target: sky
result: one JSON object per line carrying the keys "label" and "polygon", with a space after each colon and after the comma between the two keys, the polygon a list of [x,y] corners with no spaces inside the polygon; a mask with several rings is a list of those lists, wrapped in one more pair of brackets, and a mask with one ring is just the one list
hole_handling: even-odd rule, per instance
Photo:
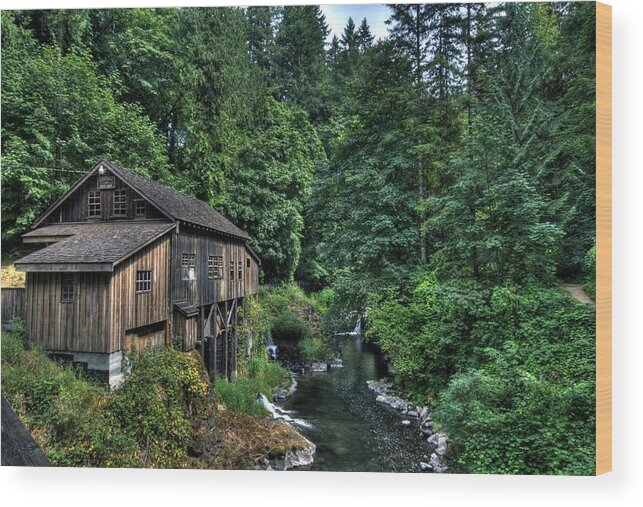
{"label": "sky", "polygon": [[377,39],[386,37],[388,33],[385,21],[390,15],[390,11],[384,4],[322,4],[320,7],[324,14],[331,33],[329,34],[328,41],[332,40],[333,34],[340,38],[349,17],[352,17],[358,28],[362,19],[366,17],[372,33]]}

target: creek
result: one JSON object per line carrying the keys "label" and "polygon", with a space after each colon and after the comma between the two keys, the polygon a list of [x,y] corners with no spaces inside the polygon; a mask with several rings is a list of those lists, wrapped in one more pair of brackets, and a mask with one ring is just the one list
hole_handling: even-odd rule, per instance
{"label": "creek", "polygon": [[376,346],[363,342],[360,335],[351,333],[337,338],[344,367],[330,370],[326,373],[308,374],[298,377],[298,387],[294,395],[278,404],[292,415],[309,423],[309,427],[297,429],[318,446],[314,463],[306,469],[328,471],[399,472],[420,472],[420,461],[427,461],[431,452],[425,440],[419,437],[416,419],[408,427],[401,424],[405,416],[382,404],[375,401],[376,396],[366,385],[366,380],[379,379],[387,375],[387,365]]}

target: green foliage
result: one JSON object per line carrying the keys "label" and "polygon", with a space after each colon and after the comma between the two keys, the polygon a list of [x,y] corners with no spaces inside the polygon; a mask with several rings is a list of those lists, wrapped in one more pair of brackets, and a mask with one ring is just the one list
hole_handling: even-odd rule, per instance
{"label": "green foliage", "polygon": [[322,362],[326,362],[332,358],[333,354],[327,340],[319,336],[306,336],[298,342],[298,347],[306,363]]}
{"label": "green foliage", "polygon": [[259,380],[246,378],[238,378],[231,382],[224,378],[218,377],[215,380],[213,391],[216,400],[230,410],[256,417],[266,416],[267,410],[258,402],[258,397],[260,393],[268,397],[271,397],[271,391],[265,383]]}
{"label": "green foliage", "polygon": [[433,400],[434,420],[447,432],[454,443],[449,461],[459,470],[470,473],[553,473],[590,474],[594,470],[595,332],[595,316],[591,309],[579,304],[563,291],[532,286],[521,289],[509,286],[489,288],[456,282],[439,283],[433,275],[420,280],[412,296],[395,298],[391,292],[370,300],[369,335],[376,338],[386,356],[393,362],[400,385],[418,402]]}
{"label": "green foliage", "polygon": [[2,133],[3,166],[2,177],[3,194],[2,207],[3,239],[10,239],[27,230],[37,216],[58,198],[80,174],[72,172],[85,170],[99,159],[105,158],[138,171],[163,178],[167,170],[167,158],[161,138],[137,105],[118,102],[112,90],[113,81],[97,74],[94,62],[86,55],[73,52],[62,56],[52,47],[34,45],[26,30],[16,26],[11,14],[3,12]]}
{"label": "green foliage", "polygon": [[583,265],[586,280],[583,286],[584,291],[593,299],[596,299],[596,245],[594,245],[586,254]]}
{"label": "green foliage", "polygon": [[267,119],[262,128],[255,133],[252,143],[248,143],[239,154],[239,167],[229,182],[229,197],[224,206],[227,211],[227,216],[249,233],[260,258],[267,283],[292,281],[294,273],[300,261],[302,232],[304,227],[303,214],[303,204],[310,194],[316,167],[326,159],[318,137],[304,111],[277,102],[273,99],[266,98]]}
{"label": "green foliage", "polygon": [[272,393],[274,388],[289,385],[292,378],[291,373],[277,363],[269,361],[264,351],[251,358],[247,365],[236,379],[231,382],[224,378],[216,377],[214,387],[214,395],[216,400],[230,410],[256,417],[267,415],[266,409],[258,401],[259,394],[262,394],[272,401]]}
{"label": "green foliage", "polygon": [[21,335],[16,333],[2,333],[2,374],[3,394],[43,447],[48,457],[54,464],[63,466],[126,467],[184,467],[187,463],[188,448],[194,444],[212,409],[209,403],[209,387],[199,360],[172,349],[166,349],[161,352],[149,352],[135,357],[131,375],[121,389],[111,393],[103,386],[89,381],[71,367],[60,365],[50,360],[40,350],[25,350]]}

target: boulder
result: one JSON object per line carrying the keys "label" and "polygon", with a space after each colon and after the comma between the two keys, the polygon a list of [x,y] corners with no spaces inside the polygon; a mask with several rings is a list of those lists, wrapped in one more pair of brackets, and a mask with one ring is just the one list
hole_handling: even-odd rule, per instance
{"label": "boulder", "polygon": [[311,371],[314,372],[326,372],[328,369],[328,364],[326,363],[318,362],[316,363],[312,363],[311,366]]}
{"label": "boulder", "polygon": [[442,457],[437,455],[436,453],[432,453],[428,464],[430,465],[434,473],[444,473],[448,471],[448,468],[444,462]]}
{"label": "boulder", "polygon": [[293,468],[311,465],[313,463],[316,450],[316,446],[310,441],[304,438],[306,444],[305,448],[301,448],[294,451],[288,450],[284,458],[283,470],[288,470]]}
{"label": "boulder", "polygon": [[401,424],[405,426],[409,426],[411,423],[411,421],[407,419],[401,421]]}
{"label": "boulder", "polygon": [[343,368],[343,360],[339,358],[335,358],[330,361],[329,366],[331,369],[338,368]]}

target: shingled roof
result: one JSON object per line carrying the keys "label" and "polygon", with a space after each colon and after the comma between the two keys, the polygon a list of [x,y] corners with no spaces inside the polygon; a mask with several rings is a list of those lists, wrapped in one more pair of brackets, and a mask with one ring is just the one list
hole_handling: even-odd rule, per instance
{"label": "shingled roof", "polygon": [[247,233],[236,226],[205,202],[185,194],[177,190],[120,167],[108,162],[101,162],[108,168],[143,196],[148,199],[159,209],[174,220],[178,220],[198,225],[247,240],[250,239]]}
{"label": "shingled roof", "polygon": [[174,228],[176,224],[165,221],[161,222],[102,222],[79,224],[58,224],[46,226],[27,233],[24,237],[35,238],[62,237],[57,242],[24,257],[15,262],[16,267],[36,271],[48,271],[47,265],[67,265],[63,270],[70,271],[112,271],[114,266],[147,244]]}

